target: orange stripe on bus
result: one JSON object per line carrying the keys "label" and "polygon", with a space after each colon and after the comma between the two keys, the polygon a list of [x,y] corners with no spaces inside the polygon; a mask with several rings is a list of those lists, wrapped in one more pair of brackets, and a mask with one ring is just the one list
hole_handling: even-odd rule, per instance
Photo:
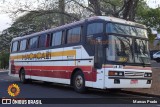
{"label": "orange stripe on bus", "polygon": [[[65,56],[75,56],[76,54],[76,50],[69,50],[67,51],[63,51],[55,52],[51,52],[51,57]],[[18,55],[14,56],[10,56],[10,60],[21,59],[22,59],[22,55]],[[29,52],[29,54],[30,54],[30,53]]]}

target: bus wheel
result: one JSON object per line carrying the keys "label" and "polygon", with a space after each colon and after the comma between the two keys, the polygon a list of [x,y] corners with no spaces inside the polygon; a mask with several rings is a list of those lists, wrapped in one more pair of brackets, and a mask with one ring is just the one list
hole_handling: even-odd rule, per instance
{"label": "bus wheel", "polygon": [[19,79],[20,77],[20,82],[22,83],[26,83],[27,82],[25,78],[25,70],[23,68],[20,72]]}
{"label": "bus wheel", "polygon": [[85,82],[84,76],[82,72],[79,71],[75,73],[73,79],[73,86],[76,92],[83,93],[86,91]]}

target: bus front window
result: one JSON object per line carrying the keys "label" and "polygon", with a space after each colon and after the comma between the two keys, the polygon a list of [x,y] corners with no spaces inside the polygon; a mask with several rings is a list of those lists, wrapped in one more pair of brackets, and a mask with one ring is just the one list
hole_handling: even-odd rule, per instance
{"label": "bus front window", "polygon": [[134,48],[135,51],[134,52],[135,56],[134,54],[135,59],[135,63],[141,63],[146,64],[150,64],[150,60],[148,46],[148,41],[139,39],[136,39],[135,42],[135,50]]}
{"label": "bus front window", "polygon": [[120,62],[125,62],[132,63],[134,62],[133,57],[132,43],[132,39],[129,37],[125,37],[113,35],[109,35],[109,41],[108,48],[106,48],[106,53],[107,53],[106,57],[107,55],[107,60],[111,61]]}
{"label": "bus front window", "polygon": [[124,35],[132,36],[137,37],[148,38],[147,34],[147,30],[143,28],[140,28],[127,25],[120,24],[114,23],[107,23],[106,26],[106,33],[112,33]]}
{"label": "bus front window", "polygon": [[114,35],[108,35],[109,37],[108,41],[109,39],[108,47],[106,49],[106,55],[107,61],[120,62],[118,63],[124,64],[128,63],[141,64],[145,65],[146,64],[150,64],[149,52],[148,47],[148,41],[139,39],[135,39],[134,44],[133,42],[133,38],[125,36],[123,37],[124,36]]}

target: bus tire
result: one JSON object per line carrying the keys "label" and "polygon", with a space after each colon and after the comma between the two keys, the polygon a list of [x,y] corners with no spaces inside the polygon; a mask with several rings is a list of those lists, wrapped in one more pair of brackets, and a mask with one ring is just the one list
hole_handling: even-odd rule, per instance
{"label": "bus tire", "polygon": [[85,79],[83,73],[81,71],[77,71],[74,75],[73,80],[73,86],[75,91],[79,93],[84,93],[86,90],[85,83]]}
{"label": "bus tire", "polygon": [[19,76],[20,80],[20,82],[24,84],[28,82],[27,81],[25,77],[25,71],[26,70],[22,69],[21,68]]}

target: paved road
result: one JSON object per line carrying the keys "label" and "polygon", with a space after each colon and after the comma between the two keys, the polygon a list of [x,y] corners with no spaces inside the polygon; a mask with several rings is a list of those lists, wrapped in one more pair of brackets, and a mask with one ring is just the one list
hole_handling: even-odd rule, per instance
{"label": "paved road", "polygon": [[[66,98],[66,99],[71,98],[73,98],[73,100],[76,98],[98,98],[98,99],[102,98],[113,99],[112,101],[114,100],[119,101],[122,103],[128,103],[130,102],[129,98],[150,98],[147,96],[145,96],[129,94],[123,92],[115,93],[110,93],[107,91],[95,90],[91,89],[85,94],[80,94],[75,92],[71,87],[62,85],[54,84],[45,84],[42,82],[35,81],[29,84],[23,84],[19,83],[19,79],[11,77],[8,76],[7,72],[0,72],[0,97],[11,98],[11,96],[9,96],[7,90],[8,86],[14,83],[18,84],[21,90],[20,94],[16,97],[19,98]],[[70,107],[80,107],[84,106],[89,107],[106,107],[108,106],[105,104],[87,104],[87,106],[83,104],[79,105],[72,104],[70,105],[66,105]],[[160,104],[150,105],[145,105],[139,104],[141,105],[137,105],[133,104],[135,105],[128,105],[132,107],[134,106],[149,107],[153,106],[154,107],[160,107]],[[156,63],[155,61],[152,61],[152,67],[156,68],[159,67],[160,67],[160,63]],[[121,104],[123,105],[116,104],[118,105],[108,105],[110,107],[120,107],[129,106],[127,105]],[[65,104],[54,104],[54,106],[59,107],[63,106],[66,107],[66,106]],[[53,105],[47,105],[47,107],[53,107]],[[17,105],[13,105],[13,107],[17,107]],[[22,106],[25,107],[29,107],[26,105]],[[45,107],[44,105],[39,105]],[[7,106],[10,107],[10,105]],[[33,106],[35,107],[35,105]],[[1,107],[1,104],[0,106]]]}
{"label": "paved road", "polygon": [[[13,83],[14,83],[18,84],[21,90],[20,94],[16,97],[18,98],[66,98],[66,101],[69,98],[73,98],[73,101],[75,101],[75,98],[95,98],[99,99],[102,98],[107,98],[107,100],[113,99],[111,100],[119,101],[123,103],[127,103],[130,102],[129,98],[150,98],[147,96],[135,95],[131,94],[127,94],[123,92],[115,93],[110,93],[106,91],[94,90],[93,89],[89,90],[86,94],[80,94],[75,92],[72,88],[68,86],[64,86],[55,84],[48,85],[41,82],[35,82],[37,81],[30,83],[32,84],[23,84],[19,83],[19,80],[15,78],[11,77],[8,76],[6,72],[1,72],[0,75],[0,98],[3,97],[8,98],[12,98],[8,95],[7,90],[8,86]],[[106,107],[106,105],[99,104],[97,105],[94,104],[94,105],[91,104],[90,106],[88,103],[87,107],[99,107],[104,106]],[[156,104],[154,105],[146,105],[149,107],[151,106],[156,107],[160,106],[160,104]],[[67,105],[68,106],[72,106],[74,107],[76,105]],[[112,106],[116,106],[120,107],[120,105],[114,105]],[[52,105],[47,105],[47,107],[50,106]],[[59,104],[55,106],[60,106]],[[62,105],[63,106],[67,107],[66,106],[66,105]],[[81,107],[83,105],[79,106]],[[124,107],[124,105],[121,106]],[[143,107],[143,105],[140,106]],[[144,107],[146,106],[145,104]]]}

